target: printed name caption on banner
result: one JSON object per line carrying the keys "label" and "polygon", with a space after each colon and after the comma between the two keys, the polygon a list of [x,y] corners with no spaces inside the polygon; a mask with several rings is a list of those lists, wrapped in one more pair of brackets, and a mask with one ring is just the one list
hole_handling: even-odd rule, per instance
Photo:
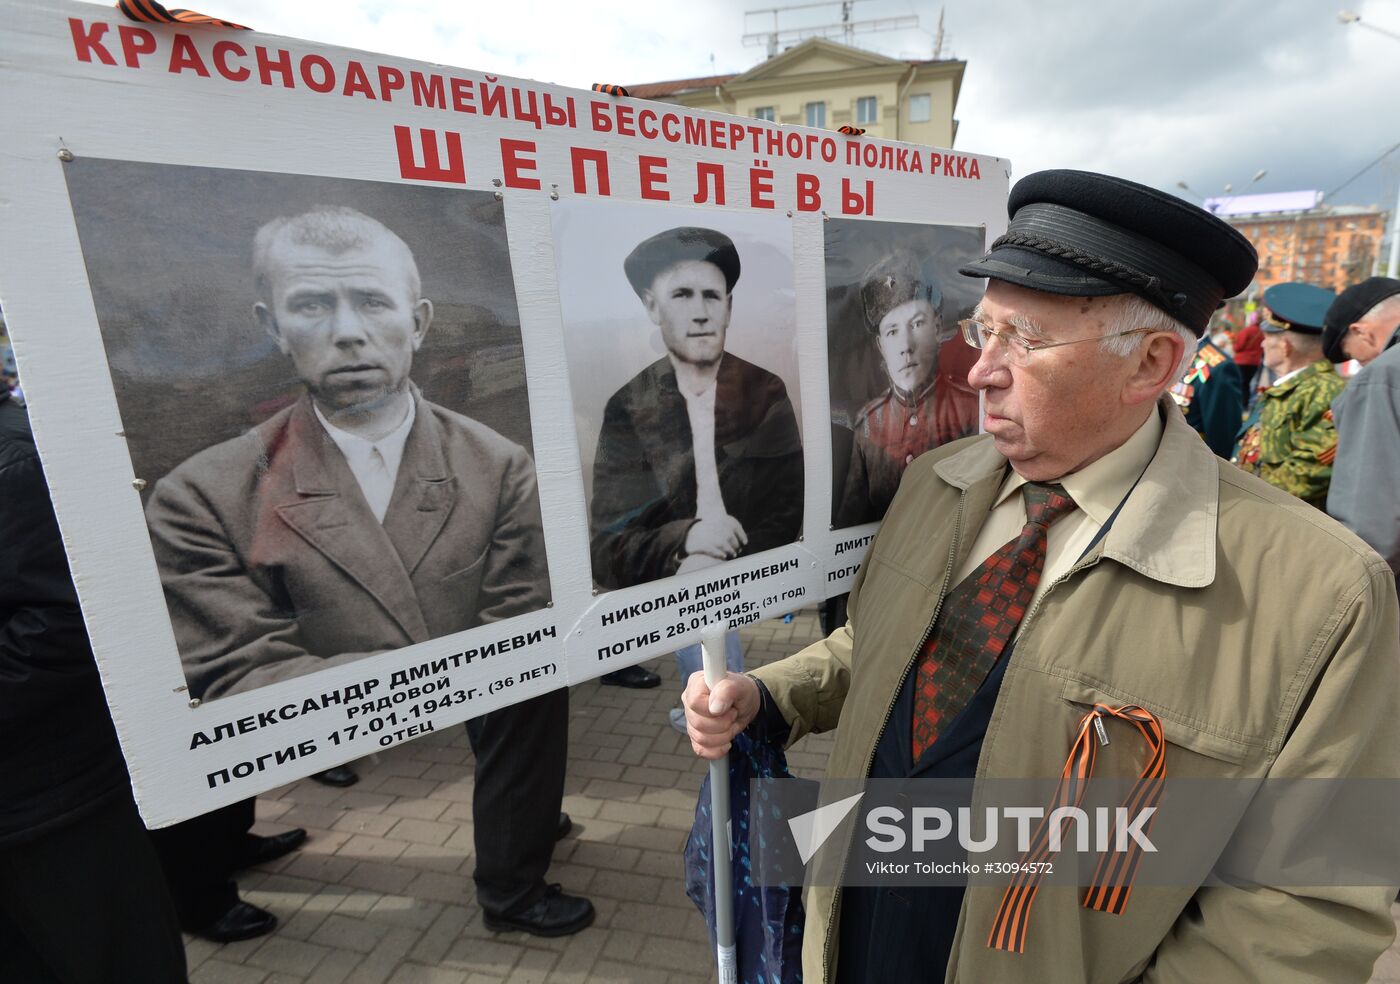
{"label": "printed name caption on banner", "polygon": [[595,606],[580,619],[579,626],[565,642],[568,654],[589,677],[694,643],[705,632],[734,630],[799,608],[818,600],[817,566],[806,551],[794,546],[777,552],[777,559],[724,575],[717,574],[686,585],[678,578],[603,595]]}
{"label": "printed name caption on banner", "polygon": [[557,628],[551,626],[529,633],[523,633],[392,673],[385,694],[377,695],[384,682],[375,676],[320,695],[195,731],[190,740],[190,752],[336,707],[344,713],[328,734],[254,756],[205,774],[209,789],[248,778],[276,766],[314,756],[322,749],[333,750],[338,760],[345,760],[349,748],[354,758],[433,732],[439,724],[451,725],[481,712],[461,710],[487,697],[501,696],[560,676],[557,661],[540,662],[495,673],[468,686],[454,686],[447,668],[471,666],[474,661],[514,651],[557,637]]}
{"label": "printed name caption on banner", "polygon": [[[737,170],[742,176],[737,183],[748,192],[746,199],[741,195],[733,204],[768,210],[784,207],[793,212],[820,212],[824,206],[845,216],[875,215],[876,180],[840,177],[839,198],[828,188],[825,202],[819,175],[795,171],[791,194],[778,187],[779,173],[772,165],[772,157],[754,159],[748,169],[714,161],[694,161],[694,179],[688,183],[690,161],[679,162],[679,173],[669,170],[673,163],[664,156],[636,155],[637,183],[641,200],[723,205],[730,204],[726,176]],[[414,132],[409,126],[394,125],[394,146],[402,179],[469,185],[461,132],[423,127]],[[630,168],[633,154],[610,155],[607,150],[569,145],[567,165],[557,147],[545,149],[556,159],[543,162],[557,180],[549,184],[555,197],[567,171],[574,194],[612,197],[614,165]],[[539,190],[543,187],[541,149],[535,141],[502,137],[499,142],[501,182],[506,188]],[[959,168],[953,169],[954,158],[931,153],[931,168],[941,162],[948,166],[944,174],[981,180],[976,158],[958,157]],[[922,172],[922,166],[912,168],[901,165],[909,149],[885,147],[892,165],[854,163],[846,166],[873,166],[889,170]],[[674,198],[671,183],[673,176],[681,186]],[[690,146],[725,149],[703,141]],[[807,137],[816,146],[822,141],[810,133]],[[916,149],[912,161],[920,160]]]}
{"label": "printed name caption on banner", "polygon": [[830,559],[826,565],[824,589],[827,595],[838,594],[849,590],[875,536],[873,528],[870,532],[857,535],[855,530],[842,530],[833,532],[828,548]]}

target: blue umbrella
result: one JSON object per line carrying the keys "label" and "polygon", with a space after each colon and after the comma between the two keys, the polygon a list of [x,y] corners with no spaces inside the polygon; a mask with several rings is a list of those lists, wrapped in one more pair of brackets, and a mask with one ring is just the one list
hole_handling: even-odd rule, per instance
{"label": "blue umbrella", "polygon": [[[801,900],[801,871],[784,883],[757,885],[754,872],[769,837],[783,837],[788,819],[771,795],[773,783],[761,782],[751,785],[750,780],[783,778],[796,783],[780,747],[742,732],[734,740],[728,759],[732,861],[734,940],[738,984],[798,984],[802,981],[801,956],[804,910]],[[693,827],[685,847],[686,893],[705,916],[712,944],[717,942],[717,919],[714,890],[714,833],[710,791],[711,778],[707,776],[700,791]]]}

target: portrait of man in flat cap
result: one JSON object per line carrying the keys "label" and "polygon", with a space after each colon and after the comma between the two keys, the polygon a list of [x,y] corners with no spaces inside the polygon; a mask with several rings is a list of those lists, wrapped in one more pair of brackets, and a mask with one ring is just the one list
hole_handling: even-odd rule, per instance
{"label": "portrait of man in flat cap", "polygon": [[553,216],[566,342],[588,504],[590,557],[594,582],[601,589],[619,589],[685,573],[795,542],[802,529],[804,468],[799,424],[790,226],[769,216],[726,216],[722,228],[691,220],[685,211],[647,206],[562,202]]}
{"label": "portrait of man in flat cap", "polygon": [[[164,597],[191,696],[207,702],[542,609],[551,596],[531,442],[519,326],[502,209],[487,193],[449,203],[441,191],[315,178],[98,161],[98,167],[68,174],[134,471],[146,483],[145,514]],[[185,209],[152,206],[151,195],[195,202],[210,185],[236,205],[200,222]],[[118,186],[131,201],[116,203],[102,189]],[[130,276],[133,253],[152,266]]]}
{"label": "portrait of man in flat cap", "polygon": [[966,379],[976,354],[959,338],[955,322],[976,300],[956,278],[956,266],[978,254],[982,246],[981,229],[840,221],[827,222],[828,324],[833,432],[832,526],[838,529],[877,521],[884,515],[907,465],[923,452],[977,432],[977,395]]}
{"label": "portrait of man in flat cap", "polygon": [[667,352],[615,393],[606,406],[595,462],[590,522],[593,577],[603,587],[618,588],[700,568],[793,542],[801,530],[803,461],[796,417],[781,378],[726,351],[725,341],[742,264],[733,241],[722,232],[702,227],[676,227],[647,238],[624,259],[624,271],[648,318],[659,332]]}

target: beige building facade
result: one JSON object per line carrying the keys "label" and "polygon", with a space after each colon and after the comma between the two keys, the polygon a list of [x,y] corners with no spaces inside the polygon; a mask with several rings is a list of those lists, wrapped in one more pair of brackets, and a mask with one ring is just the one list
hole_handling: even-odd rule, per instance
{"label": "beige building facade", "polygon": [[1259,255],[1259,270],[1255,281],[1261,290],[1280,282],[1304,281],[1338,291],[1376,273],[1379,267],[1388,214],[1377,206],[1320,206],[1306,211],[1234,215],[1226,219],[1255,245]]}
{"label": "beige building facade", "polygon": [[809,39],[739,74],[627,85],[631,96],[791,125],[834,130],[846,124],[864,129],[868,136],[946,148],[953,147],[958,126],[954,114],[966,63],[958,60],[905,61],[822,39]]}

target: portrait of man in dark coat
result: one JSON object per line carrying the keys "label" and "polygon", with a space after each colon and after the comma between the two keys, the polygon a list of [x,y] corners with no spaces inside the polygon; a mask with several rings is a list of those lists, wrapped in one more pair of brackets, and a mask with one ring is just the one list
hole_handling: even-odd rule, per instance
{"label": "portrait of man in dark coat", "polygon": [[590,508],[593,579],[608,590],[640,584],[781,546],[799,537],[803,513],[803,456],[796,415],[781,378],[724,350],[741,263],[733,240],[714,229],[683,227],[666,230],[643,241],[624,259],[624,270],[650,321],[659,329],[667,354],[638,373],[607,400],[594,465]]}

